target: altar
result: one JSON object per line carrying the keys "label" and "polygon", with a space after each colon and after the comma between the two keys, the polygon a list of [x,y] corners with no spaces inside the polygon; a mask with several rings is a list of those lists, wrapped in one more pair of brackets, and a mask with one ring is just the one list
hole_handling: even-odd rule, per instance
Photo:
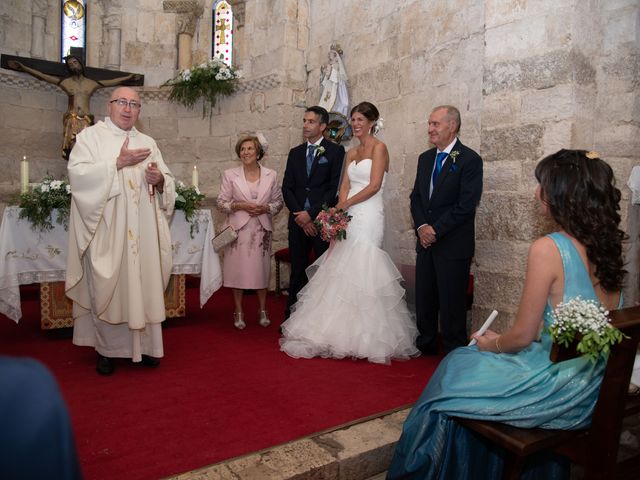
{"label": "altar", "polygon": [[[44,298],[42,315],[44,328],[52,328],[56,325],[50,321],[60,315],[52,310],[59,308],[64,310],[64,305],[50,299],[55,298],[59,300],[61,284],[55,282],[64,282],[65,276],[68,233],[62,226],[56,224],[51,231],[42,231],[34,230],[29,220],[19,218],[20,208],[15,206],[5,208],[0,230],[0,312],[16,322],[22,317],[19,286],[25,284],[40,283]],[[222,274],[219,257],[213,249],[211,241],[215,235],[213,221],[209,210],[199,210],[195,212],[196,225],[194,229],[186,220],[183,211],[176,210],[170,225],[171,231],[173,260],[172,279],[167,293],[179,299],[181,285],[184,300],[184,274],[200,275],[199,301],[201,309],[214,292],[222,286]],[[169,312],[171,316],[179,316],[181,311]],[[179,309],[180,305],[168,305],[169,308]]]}

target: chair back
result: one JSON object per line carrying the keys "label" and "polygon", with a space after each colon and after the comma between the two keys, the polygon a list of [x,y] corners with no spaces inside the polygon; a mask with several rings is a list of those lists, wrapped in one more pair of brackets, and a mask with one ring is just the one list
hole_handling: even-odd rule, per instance
{"label": "chair back", "polygon": [[627,393],[633,369],[635,357],[640,339],[640,306],[610,312],[611,324],[618,328],[628,337],[611,349],[599,395],[592,417],[592,421],[589,433],[587,460],[600,463],[604,465],[614,465],[616,461],[626,402],[628,397]]}

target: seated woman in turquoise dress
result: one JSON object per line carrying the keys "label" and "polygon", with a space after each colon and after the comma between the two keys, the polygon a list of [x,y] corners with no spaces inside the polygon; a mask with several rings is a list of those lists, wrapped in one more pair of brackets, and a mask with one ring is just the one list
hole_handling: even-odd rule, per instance
{"label": "seated woman in turquoise dress", "polygon": [[[489,330],[482,336],[474,333],[478,345],[455,349],[442,361],[406,420],[388,474],[388,479],[492,479],[502,477],[503,453],[494,445],[485,442],[457,423],[452,416],[501,422],[523,428],[577,429],[589,425],[607,360],[602,358],[594,364],[585,356],[553,364],[549,358],[551,343],[548,333],[539,330],[552,324],[552,310],[557,304],[578,296],[599,301],[607,309],[619,308],[624,275],[622,249],[624,234],[619,228],[619,203],[622,193],[616,188],[612,169],[592,151],[562,150],[543,159],[536,167],[535,174],[539,183],[536,192],[540,213],[551,217],[558,225],[558,231],[535,241],[530,247],[524,288],[514,325],[501,335]],[[528,478],[561,478],[568,475],[568,463],[552,458],[529,466],[524,476]]]}

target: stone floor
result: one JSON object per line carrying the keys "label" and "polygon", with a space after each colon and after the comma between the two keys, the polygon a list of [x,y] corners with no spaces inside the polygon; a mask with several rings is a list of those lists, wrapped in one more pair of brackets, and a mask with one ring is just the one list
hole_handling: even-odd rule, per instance
{"label": "stone floor", "polygon": [[[357,422],[281,445],[172,477],[171,480],[371,480],[383,480],[404,421],[410,409],[403,409],[380,417]],[[640,415],[626,419],[620,447],[620,458],[625,458],[638,453],[640,449]],[[577,480],[583,477],[581,468],[572,468],[571,480]]]}
{"label": "stone floor", "polygon": [[334,430],[321,433],[285,444],[172,477],[172,480],[319,480],[339,479],[344,480],[381,480],[393,454],[394,448],[409,410],[403,409],[380,417],[357,423],[346,425]]}

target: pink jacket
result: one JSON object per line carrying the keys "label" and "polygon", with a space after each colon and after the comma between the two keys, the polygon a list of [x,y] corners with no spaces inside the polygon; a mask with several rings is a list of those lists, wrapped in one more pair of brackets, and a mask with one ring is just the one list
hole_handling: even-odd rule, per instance
{"label": "pink jacket", "polygon": [[245,178],[243,166],[226,169],[222,175],[221,188],[217,198],[217,207],[228,216],[223,228],[230,224],[235,231],[242,228],[252,217],[245,210],[232,211],[231,206],[232,202],[250,202],[269,206],[270,213],[259,215],[257,218],[265,230],[272,231],[272,216],[278,213],[283,207],[283,202],[281,190],[277,182],[277,174],[275,170],[260,166],[260,180],[257,199],[252,199],[250,194],[249,187]]}

